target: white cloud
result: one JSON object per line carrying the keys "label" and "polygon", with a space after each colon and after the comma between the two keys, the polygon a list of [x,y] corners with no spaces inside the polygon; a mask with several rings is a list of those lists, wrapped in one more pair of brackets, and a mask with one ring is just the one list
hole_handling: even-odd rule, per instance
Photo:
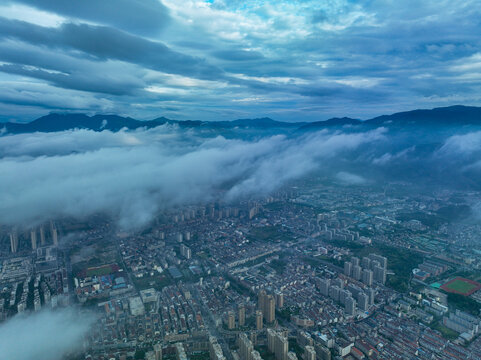
{"label": "white cloud", "polygon": [[67,19],[54,13],[40,10],[34,8],[29,6],[19,4],[9,3],[11,4],[0,5],[0,12],[1,16],[9,18],[28,22],[42,26],[55,27],[59,26]]}
{"label": "white cloud", "polygon": [[352,78],[338,79],[333,81],[340,84],[341,84],[350,86],[356,88],[370,88],[378,85],[385,79],[370,78],[350,77]]}
{"label": "white cloud", "polygon": [[[46,133],[32,133],[4,136],[0,138],[0,158],[19,157],[58,156],[97,150],[102,148],[140,145],[143,140],[135,134],[137,132],[120,131],[115,133],[108,131],[96,132],[88,130],[78,129],[80,130],[69,130],[60,132]],[[168,136],[169,132],[167,130],[163,136]],[[156,136],[161,136],[160,131]]]}
{"label": "white cloud", "polygon": [[352,173],[346,172],[340,172],[336,174],[336,179],[345,185],[361,185],[366,183],[367,181],[364,177]]}
{"label": "white cloud", "polygon": [[76,310],[70,309],[63,309],[56,311],[45,310],[38,313],[18,315],[8,320],[0,325],[0,359],[5,360],[61,360],[66,353],[75,353],[75,351],[81,349],[84,337],[87,333],[93,321],[93,317],[85,314],[79,314]]}
{"label": "white cloud", "polygon": [[71,216],[80,217],[99,212],[106,212],[119,219],[122,226],[134,226],[144,224],[160,209],[175,205],[205,201],[223,196],[230,201],[246,195],[262,195],[279,188],[289,180],[296,179],[326,165],[329,160],[367,144],[379,141],[384,138],[384,128],[363,133],[319,132],[299,137],[271,136],[252,141],[229,139],[220,136],[206,139],[203,135],[167,126],[149,130],[123,131],[116,133],[79,130],[50,134],[34,134],[0,137],[0,150],[7,156],[0,159],[0,218],[3,223],[25,225],[61,216]]}
{"label": "white cloud", "polygon": [[394,161],[401,160],[405,160],[407,155],[415,150],[415,146],[413,146],[393,154],[388,152],[389,153],[385,153],[381,156],[373,159],[372,163],[376,165],[384,165]]}
{"label": "white cloud", "polygon": [[481,131],[477,131],[459,135],[454,135],[448,138],[440,149],[438,154],[443,155],[471,155],[474,153],[481,151]]}

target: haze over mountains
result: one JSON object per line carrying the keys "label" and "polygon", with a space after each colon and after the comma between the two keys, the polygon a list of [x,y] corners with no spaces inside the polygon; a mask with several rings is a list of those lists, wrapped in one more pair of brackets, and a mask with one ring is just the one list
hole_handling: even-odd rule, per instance
{"label": "haze over mountains", "polygon": [[[228,202],[267,195],[287,184],[313,176],[341,186],[384,186],[390,182],[406,183],[420,191],[446,188],[457,189],[480,189],[481,163],[481,108],[455,106],[430,110],[420,110],[383,116],[364,121],[343,118],[311,123],[290,123],[278,122],[267,118],[226,122],[178,121],[160,118],[148,122],[111,115],[51,114],[26,124],[6,123],[0,140],[0,188],[10,190],[0,192],[0,218],[4,224],[25,226],[61,216],[81,217],[100,212],[109,214],[118,220],[122,227],[138,226],[146,223],[161,209],[183,204],[216,200]],[[479,204],[471,204],[474,210]]]}
{"label": "haze over mountains", "polygon": [[481,107],[455,105],[450,107],[435,108],[430,110],[416,110],[380,116],[366,120],[355,119],[347,117],[333,118],[324,121],[308,122],[282,122],[267,118],[241,119],[230,121],[174,120],[162,117],[151,120],[137,120],[130,117],[125,117],[114,115],[99,115],[89,116],[85,114],[67,113],[52,113],[28,123],[3,123],[4,132],[15,134],[33,132],[52,132],[73,129],[87,129],[97,131],[107,130],[118,131],[123,128],[129,129],[150,128],[166,124],[174,124],[187,128],[194,128],[199,127],[217,129],[246,128],[282,128],[308,130],[332,127],[353,126],[369,127],[382,126],[450,126],[481,125]]}

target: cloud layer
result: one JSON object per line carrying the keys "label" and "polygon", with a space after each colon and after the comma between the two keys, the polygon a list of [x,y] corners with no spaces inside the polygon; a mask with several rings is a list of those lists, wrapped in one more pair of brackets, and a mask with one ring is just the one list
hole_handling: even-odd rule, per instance
{"label": "cloud layer", "polygon": [[5,225],[26,225],[62,216],[80,217],[103,211],[119,219],[122,226],[134,226],[144,224],[158,211],[175,205],[207,201],[212,199],[237,200],[245,196],[255,196],[267,194],[290,181],[315,171],[327,169],[330,161],[358,149],[364,145],[383,141],[386,130],[382,128],[361,133],[348,133],[323,131],[299,136],[276,135],[260,137],[253,140],[233,139],[180,129],[167,125],[148,130],[122,131],[115,133],[108,131],[96,132],[84,130],[75,130],[56,133],[42,133],[0,136],[0,218]]}
{"label": "cloud layer", "polygon": [[366,118],[371,116],[419,107],[433,107],[456,103],[479,104],[481,58],[479,8],[477,0],[433,1],[392,3],[387,1],[354,2],[346,0],[324,2],[314,1],[265,0],[249,2],[218,0],[202,0],[83,1],[81,5],[55,1],[7,0],[0,7],[0,119],[30,120],[51,110],[124,113],[137,118],[152,118],[161,114],[172,118],[212,120],[268,116],[283,120],[318,120],[341,115]]}
{"label": "cloud layer", "polygon": [[375,129],[347,128],[308,132],[277,130],[259,130],[227,131],[204,128],[183,128],[176,125],[163,125],[152,129],[110,131],[72,130],[49,133],[34,133],[0,136],[0,225],[29,226],[54,218],[69,216],[80,218],[98,213],[109,214],[121,227],[130,228],[145,225],[160,211],[179,205],[202,203],[214,200],[230,202],[269,194],[294,180],[313,175],[326,177],[341,185],[350,186],[367,185],[372,186],[381,185],[387,181],[403,181],[432,189],[446,186],[459,189],[479,189],[479,177],[481,173],[481,131],[475,127],[449,131],[430,129],[414,131],[380,127]]}
{"label": "cloud layer", "polygon": [[44,360],[61,360],[66,353],[74,353],[82,347],[84,335],[86,335],[93,320],[90,316],[80,315],[73,309],[63,309],[56,311],[45,310],[39,313],[18,315],[1,324],[0,325],[0,347],[1,351],[0,358],[3,359],[29,360],[33,359]]}

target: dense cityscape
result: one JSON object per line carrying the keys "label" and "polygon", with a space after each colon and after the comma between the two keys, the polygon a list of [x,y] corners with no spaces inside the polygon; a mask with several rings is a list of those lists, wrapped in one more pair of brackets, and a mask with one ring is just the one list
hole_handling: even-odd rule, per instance
{"label": "dense cityscape", "polygon": [[2,227],[0,273],[0,319],[5,321],[16,314],[74,307],[79,314],[96,314],[88,333],[81,339],[81,349],[69,355],[67,359],[178,359],[242,360],[265,359],[288,360],[347,359],[481,359],[480,315],[481,291],[481,248],[477,240],[481,234],[481,225],[460,219],[465,203],[480,198],[478,192],[443,191],[413,195],[405,184],[390,184],[386,187],[321,185],[322,178],[297,183],[263,199],[227,205],[220,203],[188,206],[162,212],[145,229],[134,231],[120,231],[105,216],[97,215],[81,222],[68,219],[49,222],[27,230]]}

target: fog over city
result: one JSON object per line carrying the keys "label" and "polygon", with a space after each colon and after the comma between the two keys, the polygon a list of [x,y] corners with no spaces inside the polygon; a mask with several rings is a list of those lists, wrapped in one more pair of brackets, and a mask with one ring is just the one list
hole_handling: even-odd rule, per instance
{"label": "fog over city", "polygon": [[[124,131],[114,133],[105,130],[99,133],[83,130],[75,130],[58,133],[4,136],[0,140],[0,171],[5,175],[0,179],[2,189],[10,190],[1,192],[0,213],[3,224],[16,225],[31,225],[54,217],[67,216],[80,217],[102,212],[116,216],[124,226],[144,224],[161,208],[217,199],[234,200],[247,195],[267,195],[287,182],[317,170],[329,171],[325,166],[335,158],[356,151],[360,146],[385,140],[383,128],[353,134],[323,131],[296,137],[281,135],[262,137],[255,140],[227,139],[222,136],[204,137],[194,132],[187,134],[175,127],[164,126],[150,130]],[[14,192],[20,196],[11,197]]]}
{"label": "fog over city", "polygon": [[54,312],[46,310],[32,316],[18,315],[4,323],[0,324],[0,347],[2,351],[0,359],[8,359],[29,360],[33,359],[46,360],[55,360],[62,359],[66,353],[74,353],[81,349],[83,339],[95,319],[92,315],[84,314],[80,318],[74,309],[64,309],[59,311]]}
{"label": "fog over city", "polygon": [[[276,134],[266,135],[260,130],[249,139],[227,138],[220,134],[166,125],[151,129],[111,131],[71,130],[59,132],[10,135],[0,138],[0,171],[4,174],[0,179],[0,219],[4,225],[32,226],[52,218],[66,216],[83,217],[97,213],[105,213],[113,216],[124,228],[146,224],[160,210],[174,206],[218,200],[230,202],[250,196],[266,196],[292,180],[297,180],[306,175],[321,174],[345,185],[375,184],[387,179],[396,180],[394,171],[405,172],[398,180],[433,181],[447,182],[442,177],[445,170],[458,176],[454,179],[450,178],[446,185],[456,187],[473,187],[481,168],[481,132],[475,131],[433,140],[442,142],[428,154],[422,153],[415,148],[419,140],[410,139],[405,143],[392,145],[398,135],[397,131],[383,127],[363,131],[323,130],[299,134]],[[407,174],[414,167],[437,170],[420,174],[420,170]]]}

